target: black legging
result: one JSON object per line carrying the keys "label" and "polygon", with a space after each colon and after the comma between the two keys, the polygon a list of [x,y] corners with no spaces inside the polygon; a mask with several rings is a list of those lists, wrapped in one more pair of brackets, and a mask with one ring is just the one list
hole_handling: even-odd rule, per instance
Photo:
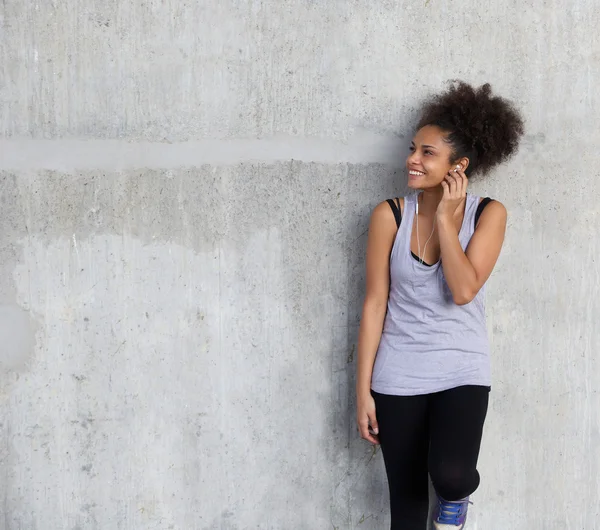
{"label": "black legging", "polygon": [[375,400],[379,434],[389,485],[392,524],[390,530],[425,530],[428,516],[428,473],[437,492],[444,499],[449,501],[463,499],[475,491],[481,481],[476,468],[489,398],[489,387],[479,386],[464,386],[432,394],[413,396],[395,396],[372,393]]}

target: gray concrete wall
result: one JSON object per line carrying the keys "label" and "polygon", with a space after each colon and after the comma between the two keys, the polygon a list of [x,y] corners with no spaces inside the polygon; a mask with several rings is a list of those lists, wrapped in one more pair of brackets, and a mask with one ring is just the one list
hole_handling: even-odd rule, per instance
{"label": "gray concrete wall", "polygon": [[598,393],[600,328],[599,144],[600,16],[593,0],[484,3],[468,0],[377,1],[91,0],[4,0],[0,5],[0,530],[176,529],[377,530],[389,526],[386,485],[381,456],[356,436],[353,387],[368,217],[374,204],[404,189],[403,160],[420,98],[452,77],[486,83],[522,106],[528,133],[518,156],[472,189],[504,201],[511,214],[506,246],[488,290],[489,326],[493,342],[494,389],[481,457],[482,485],[475,495],[469,529],[590,530],[600,527],[600,397]]}

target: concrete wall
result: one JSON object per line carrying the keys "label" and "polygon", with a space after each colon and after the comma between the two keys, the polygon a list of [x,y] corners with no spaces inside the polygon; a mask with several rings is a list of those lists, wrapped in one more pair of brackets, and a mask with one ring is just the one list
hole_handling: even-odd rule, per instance
{"label": "concrete wall", "polygon": [[420,98],[452,78],[491,83],[498,92],[518,102],[527,121],[527,136],[516,159],[471,188],[504,201],[511,215],[506,245],[489,289],[489,326],[493,341],[494,388],[481,459],[482,486],[475,495],[469,529],[591,530],[600,526],[600,397],[598,393],[600,328],[599,142],[600,16],[593,0],[483,3],[474,0],[364,1],[4,0],[0,5],[0,368],[0,530],[176,529],[377,530],[389,526],[386,482],[380,453],[358,438],[355,427],[353,387],[368,217],[374,204],[404,189],[403,160]]}

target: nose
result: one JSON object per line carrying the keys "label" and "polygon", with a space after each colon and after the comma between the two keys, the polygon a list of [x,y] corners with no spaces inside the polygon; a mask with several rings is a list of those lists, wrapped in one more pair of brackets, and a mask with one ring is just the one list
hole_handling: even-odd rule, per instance
{"label": "nose", "polygon": [[420,165],[420,157],[416,151],[412,151],[407,158],[407,164],[410,165],[416,166]]}

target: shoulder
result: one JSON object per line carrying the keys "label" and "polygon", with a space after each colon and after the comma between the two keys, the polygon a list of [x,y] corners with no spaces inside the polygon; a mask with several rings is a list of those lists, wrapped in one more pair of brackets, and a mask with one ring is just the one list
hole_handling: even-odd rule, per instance
{"label": "shoulder", "polygon": [[385,240],[394,238],[398,230],[401,221],[402,213],[397,221],[396,217],[397,213],[393,210],[397,207],[398,201],[400,201],[401,211],[403,213],[403,203],[402,199],[393,199],[395,206],[391,207],[390,200],[386,200],[379,203],[372,211],[369,229],[370,236],[378,237],[382,236]]}
{"label": "shoulder", "polygon": [[[395,219],[394,214],[392,207],[389,202],[389,200],[385,200],[376,205],[372,212],[371,219],[385,220],[389,220],[395,223]],[[400,210],[403,215],[404,211],[404,197],[389,199],[400,205]]]}
{"label": "shoulder", "polygon": [[372,217],[389,217],[393,218],[393,212],[390,205],[387,200],[385,200],[376,205],[372,213]]}
{"label": "shoulder", "polygon": [[[486,204],[479,217],[477,225],[477,229],[492,226],[505,225],[507,220],[507,208],[499,201],[492,199]],[[480,199],[479,204],[483,203],[484,199]]]}

